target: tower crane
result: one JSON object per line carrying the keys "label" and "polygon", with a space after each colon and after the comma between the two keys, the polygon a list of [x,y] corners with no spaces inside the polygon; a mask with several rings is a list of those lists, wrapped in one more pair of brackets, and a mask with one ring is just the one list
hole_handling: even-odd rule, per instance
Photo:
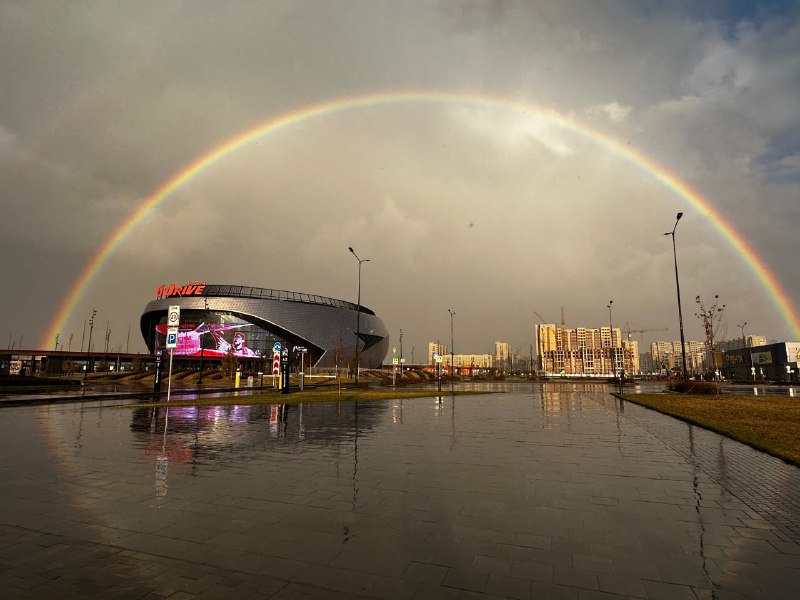
{"label": "tower crane", "polygon": [[648,332],[667,331],[670,329],[667,327],[646,328],[642,329],[634,329],[630,327],[629,323],[626,322],[626,326],[625,330],[629,339],[631,333],[639,333],[641,338],[643,339],[643,334]]}

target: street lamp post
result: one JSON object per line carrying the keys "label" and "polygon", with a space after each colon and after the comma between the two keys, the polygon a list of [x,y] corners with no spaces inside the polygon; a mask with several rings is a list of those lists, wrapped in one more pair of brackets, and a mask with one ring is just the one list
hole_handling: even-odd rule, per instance
{"label": "street lamp post", "polygon": [[743,344],[743,348],[748,348],[749,363],[749,367],[754,380],[755,382],[755,371],[752,358],[752,353],[749,349],[747,344],[747,340],[745,336],[744,329],[748,324],[746,321],[742,324],[736,325],[741,329]]}
{"label": "street lamp post", "polygon": [[454,375],[454,348],[453,325],[453,318],[456,313],[448,308],[448,312],[450,316],[451,334],[451,362],[450,364],[451,368],[450,370],[451,382]]}
{"label": "street lamp post", "polygon": [[739,324],[736,326],[740,328],[742,334],[742,338],[743,348],[747,347],[744,329],[748,324],[747,322],[742,323],[744,324]]}
{"label": "street lamp post", "polygon": [[403,353],[403,331],[404,330],[400,329],[399,334],[399,345],[400,355],[399,364],[400,368],[399,369],[400,377],[402,378],[404,374],[405,370],[405,361]]}
{"label": "street lamp post", "polygon": [[675,272],[677,295],[679,318],[679,324],[681,344],[683,375],[684,383],[688,385],[688,374],[686,362],[686,357],[684,331],[683,327],[682,312],[678,271],[675,237],[675,233],[678,223],[684,214],[681,212],[677,213],[677,214],[675,224],[672,231],[663,234],[672,236],[673,249]]}
{"label": "street lamp post", "polygon": [[369,262],[369,259],[360,259],[351,246],[348,249],[358,262],[358,280],[357,311],[356,354],[355,384],[357,387],[360,367],[360,318],[361,306],[360,302],[361,288],[361,265],[365,262]]}
{"label": "street lamp post", "polygon": [[[203,337],[202,339],[203,331],[200,334],[200,364],[198,380],[198,385],[202,385],[203,367],[204,352],[203,343]],[[204,327],[208,328],[208,320],[207,316],[208,310],[208,305],[207,298],[204,297]],[[262,388],[263,386],[263,374],[262,376]]]}
{"label": "street lamp post", "polygon": [[90,360],[91,342],[93,328],[94,318],[96,316],[97,310],[92,310],[92,316],[89,321],[90,329],[89,340],[87,348],[87,361],[86,368],[84,374],[84,380],[88,379],[88,373],[90,364]]}
{"label": "street lamp post", "polygon": [[439,353],[441,349],[439,340],[437,338],[436,345],[436,362],[437,384],[437,391],[441,393],[441,371],[442,357]]}

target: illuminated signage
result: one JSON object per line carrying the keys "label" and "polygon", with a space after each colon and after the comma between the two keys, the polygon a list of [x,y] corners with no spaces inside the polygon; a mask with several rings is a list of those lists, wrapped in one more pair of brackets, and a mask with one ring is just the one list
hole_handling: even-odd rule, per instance
{"label": "illuminated signage", "polygon": [[156,291],[156,298],[166,298],[178,296],[199,296],[203,295],[206,285],[206,281],[189,281],[182,285],[177,285],[173,283],[159,285]]}

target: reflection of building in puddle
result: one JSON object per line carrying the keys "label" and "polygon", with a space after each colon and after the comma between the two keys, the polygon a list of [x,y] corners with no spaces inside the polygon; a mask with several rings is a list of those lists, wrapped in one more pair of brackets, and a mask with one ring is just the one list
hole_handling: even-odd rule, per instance
{"label": "reflection of building in puddle", "polygon": [[581,410],[583,406],[583,399],[581,393],[608,393],[608,386],[604,384],[579,382],[575,383],[552,383],[548,382],[541,385],[541,403],[542,411],[546,413],[556,413],[568,410]]}
{"label": "reflection of building in puddle", "polygon": [[130,427],[146,455],[154,461],[163,456],[173,469],[178,465],[214,462],[235,456],[241,458],[240,454],[260,445],[268,450],[277,444],[281,447],[302,444],[325,446],[352,439],[357,425],[361,432],[372,429],[383,413],[391,408],[389,403],[372,403],[359,407],[357,419],[352,401],[340,403],[291,404],[197,407],[152,407],[133,410]]}

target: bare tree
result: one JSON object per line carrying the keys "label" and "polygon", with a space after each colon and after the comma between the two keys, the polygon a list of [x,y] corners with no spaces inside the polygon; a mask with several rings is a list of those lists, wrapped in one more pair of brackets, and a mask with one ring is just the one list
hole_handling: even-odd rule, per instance
{"label": "bare tree", "polygon": [[707,308],[702,298],[698,294],[695,301],[699,308],[699,312],[695,313],[695,317],[702,323],[705,335],[705,343],[709,359],[708,363],[711,371],[715,369],[716,365],[714,361],[714,353],[716,349],[716,342],[723,326],[723,313],[726,306],[725,304],[720,305],[719,296],[715,294],[713,304]]}

